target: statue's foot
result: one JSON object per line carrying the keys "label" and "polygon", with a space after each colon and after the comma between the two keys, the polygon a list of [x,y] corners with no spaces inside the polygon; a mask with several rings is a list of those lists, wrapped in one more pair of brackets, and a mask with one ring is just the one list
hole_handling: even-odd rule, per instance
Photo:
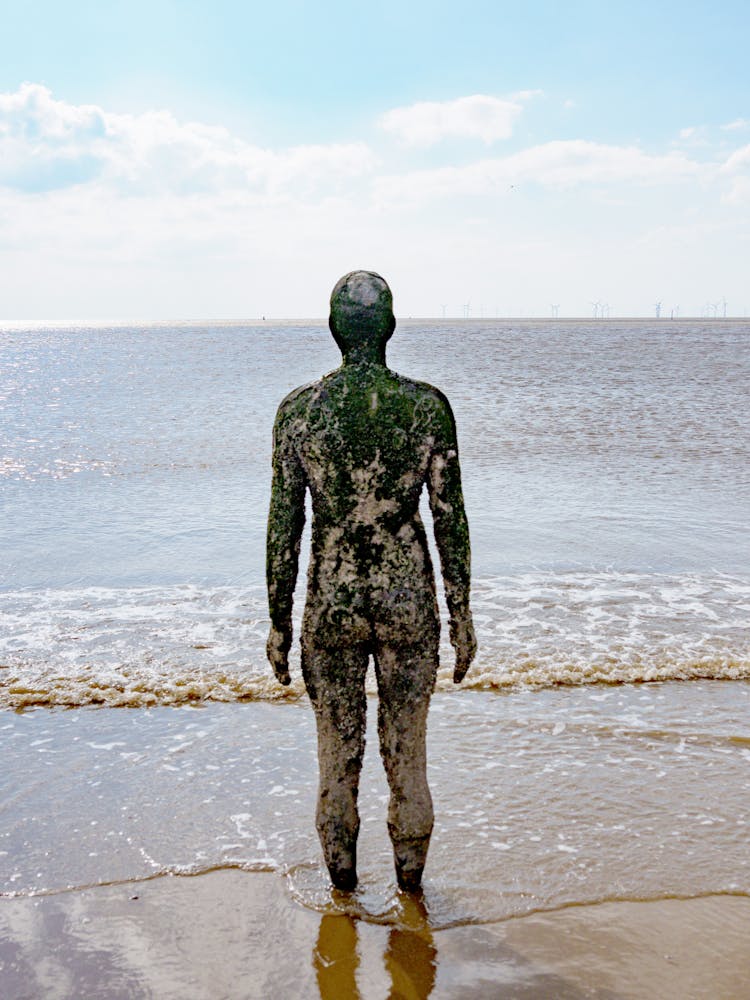
{"label": "statue's foot", "polygon": [[328,868],[333,887],[340,891],[350,891],[354,890],[357,884],[358,880],[356,868],[331,865]]}
{"label": "statue's foot", "polygon": [[400,889],[407,892],[416,892],[420,887],[430,839],[429,835],[422,837],[393,840],[394,859],[397,881]]}

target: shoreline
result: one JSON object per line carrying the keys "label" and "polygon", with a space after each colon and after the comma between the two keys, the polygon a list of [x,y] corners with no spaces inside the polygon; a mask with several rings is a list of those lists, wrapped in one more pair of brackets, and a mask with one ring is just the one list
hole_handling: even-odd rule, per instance
{"label": "shoreline", "polygon": [[742,997],[750,980],[750,896],[715,894],[694,898],[580,904],[490,923],[433,929],[423,906],[413,897],[398,895],[391,924],[373,923],[346,913],[346,897],[334,897],[329,912],[321,913],[296,903],[279,874],[222,870],[194,876],[167,876],[109,886],[0,900],[0,969],[5,1000],[105,997],[265,998],[272,995],[363,1000],[388,995],[445,998],[496,996],[578,998],[677,996],[684,998]]}
{"label": "shoreline", "polygon": [[[749,819],[746,792],[748,750],[744,735],[750,683],[697,682],[593,689],[555,689],[490,697],[474,692],[434,695],[428,729],[428,772],[437,816],[426,874],[433,927],[488,922],[565,905],[615,899],[691,898],[711,893],[750,893],[750,868],[745,848]],[[331,894],[314,825],[317,773],[315,718],[304,702],[259,702],[114,711],[100,708],[4,713],[0,732],[5,768],[0,780],[0,892],[28,894],[138,880],[161,873],[192,874],[233,866],[242,871],[286,873],[294,899],[325,910]],[[372,914],[388,914],[394,893],[392,851],[386,828],[388,790],[378,750],[374,699],[368,699],[369,733],[360,788],[360,903]]]}

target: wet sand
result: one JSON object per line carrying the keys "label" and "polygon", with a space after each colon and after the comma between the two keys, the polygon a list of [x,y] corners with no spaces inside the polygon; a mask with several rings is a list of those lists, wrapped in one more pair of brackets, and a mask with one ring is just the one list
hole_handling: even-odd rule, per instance
{"label": "wet sand", "polygon": [[570,907],[489,924],[432,930],[418,902],[402,896],[389,924],[371,924],[346,914],[347,899],[340,897],[324,915],[296,904],[279,874],[223,870],[196,876],[165,876],[146,881],[41,896],[0,899],[0,972],[3,998],[170,998],[313,998],[350,1000],[386,997],[423,998],[553,997],[558,998],[741,998],[750,996],[750,898],[715,895],[697,899],[607,903]]}
{"label": "wet sand", "polygon": [[[494,694],[462,692],[435,695],[428,724],[429,771],[437,817],[427,867],[426,897],[434,927],[489,922],[571,904],[750,892],[750,860],[747,849],[750,793],[748,718],[750,683],[697,682]],[[308,704],[252,703],[183,708],[159,707],[149,710],[90,709],[4,714],[0,728],[0,894],[29,895],[168,874],[193,874],[229,866],[288,875],[292,896],[304,906],[325,910],[331,897],[314,825],[317,773],[314,721]],[[392,857],[386,826],[388,792],[377,748],[374,699],[369,701],[369,736],[360,792],[360,900],[371,917],[388,912],[395,889]]]}
{"label": "wet sand", "polygon": [[316,770],[313,715],[305,703],[251,703],[143,710],[85,709],[4,714],[0,727],[0,998],[279,998],[567,997],[750,998],[750,870],[747,847],[750,744],[745,731],[750,684],[696,682],[488,695],[475,692],[435,695],[430,720],[430,774],[437,814],[421,906],[397,893],[385,821],[387,794],[372,719],[361,788],[360,887],[351,898],[332,895],[314,829]]}

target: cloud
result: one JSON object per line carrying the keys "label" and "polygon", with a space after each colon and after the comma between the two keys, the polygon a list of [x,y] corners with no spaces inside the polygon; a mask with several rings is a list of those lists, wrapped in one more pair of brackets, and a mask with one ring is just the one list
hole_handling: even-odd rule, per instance
{"label": "cloud", "polygon": [[750,125],[750,120],[738,118],[730,122],[722,125],[720,129],[732,131],[747,129]]}
{"label": "cloud", "polygon": [[308,191],[319,183],[330,187],[338,178],[362,176],[374,167],[374,156],[362,142],[301,146],[279,151],[265,149],[240,140],[225,129],[194,122],[181,123],[166,111],[151,111],[138,115],[114,114],[92,105],[73,105],[53,99],[51,92],[41,85],[25,83],[13,94],[0,94],[0,185],[28,192],[61,189],[97,180],[123,190],[190,193],[225,190],[253,190],[273,198]]}
{"label": "cloud", "polygon": [[380,197],[386,200],[415,201],[438,197],[508,193],[512,187],[535,184],[550,188],[566,188],[578,185],[599,185],[613,183],[659,184],[697,175],[703,168],[679,151],[663,155],[649,155],[638,148],[599,144],[582,140],[551,141],[506,157],[486,159],[464,166],[429,169],[383,178],[377,185]]}
{"label": "cloud", "polygon": [[447,138],[471,138],[480,139],[486,144],[510,137],[516,120],[523,110],[523,103],[537,92],[524,91],[505,99],[479,94],[442,102],[421,102],[393,109],[380,116],[380,127],[410,145],[429,146]]}
{"label": "cloud", "polygon": [[[12,94],[0,94],[0,264],[4,278],[4,315],[119,316],[321,314],[332,279],[354,266],[374,267],[401,281],[411,297],[399,300],[406,313],[437,309],[435,302],[496,301],[499,267],[516,303],[564,301],[577,281],[582,303],[599,267],[601,295],[614,302],[608,281],[645,287],[672,258],[680,264],[675,300],[687,301],[691,288],[707,281],[706,274],[734,275],[720,286],[733,300],[742,294],[746,253],[746,205],[750,205],[750,144],[730,153],[720,143],[709,157],[699,157],[685,145],[669,152],[579,138],[499,151],[467,144],[457,161],[452,143],[429,152],[395,149],[386,132],[369,142],[346,141],[283,147],[251,143],[228,130],[156,110],[138,114],[114,114],[100,107],[57,100],[43,85],[25,84]],[[498,98],[471,98],[429,105],[451,112],[424,127],[428,136],[470,135],[481,141],[513,127],[531,91]],[[682,269],[682,257],[637,242],[640,234],[669,219],[691,231],[700,218],[736,225],[725,242],[717,236],[694,242],[694,270]],[[551,212],[544,190],[553,190],[562,212]],[[478,100],[475,117],[454,108]]]}
{"label": "cloud", "polygon": [[720,168],[721,173],[728,176],[730,181],[729,191],[723,196],[723,201],[730,204],[739,204],[750,203],[750,143],[734,151]]}
{"label": "cloud", "polygon": [[16,93],[0,94],[0,184],[27,191],[47,190],[86,182],[100,173],[104,162],[101,153],[102,142],[106,142],[107,128],[102,110],[90,105],[74,106],[55,101],[47,89],[39,85],[24,83]]}
{"label": "cloud", "polygon": [[750,168],[750,143],[733,152],[722,166],[720,170],[724,173],[735,173]]}
{"label": "cloud", "polygon": [[744,175],[734,178],[727,193],[722,197],[722,201],[727,204],[737,206],[745,205],[750,207],[750,176]]}
{"label": "cloud", "polygon": [[[552,188],[629,183],[650,184],[676,180],[705,170],[680,150],[654,156],[635,146],[606,145],[579,139],[544,143],[504,157],[487,157],[459,166],[442,166],[390,175],[377,174],[377,157],[365,142],[314,144],[275,150],[251,144],[222,128],[197,122],[182,122],[166,111],[149,111],[136,115],[111,113],[93,105],[73,105],[57,99],[42,85],[27,83],[11,94],[0,94],[0,186],[28,193],[62,190],[96,183],[111,191],[114,196],[179,196],[220,195],[256,199],[258,203],[316,203],[339,194],[351,199],[374,193],[376,203],[413,201],[416,205],[429,198],[505,192],[515,185],[534,184]],[[508,135],[524,104],[538,92],[522,91],[503,99],[480,94],[447,102],[427,102],[389,111],[380,121],[381,126],[412,142],[428,143],[447,136],[471,136],[489,141]],[[744,155],[741,149],[723,167],[731,173]]]}
{"label": "cloud", "polygon": [[709,138],[710,134],[707,126],[703,125],[682,128],[679,132],[678,139],[673,141],[673,145],[681,145],[688,146],[694,149],[703,148],[709,148],[712,144],[712,140]]}

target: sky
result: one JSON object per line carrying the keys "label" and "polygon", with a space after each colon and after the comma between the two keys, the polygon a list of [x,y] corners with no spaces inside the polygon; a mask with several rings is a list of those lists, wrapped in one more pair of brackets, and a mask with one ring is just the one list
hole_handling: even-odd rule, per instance
{"label": "sky", "polygon": [[149,0],[0,3],[0,320],[324,317],[330,292],[339,275],[356,268],[376,269],[391,283],[397,316],[653,316],[660,302],[662,315],[748,315],[750,243],[750,4],[743,2],[595,2],[383,0],[377,5],[322,1]]}

